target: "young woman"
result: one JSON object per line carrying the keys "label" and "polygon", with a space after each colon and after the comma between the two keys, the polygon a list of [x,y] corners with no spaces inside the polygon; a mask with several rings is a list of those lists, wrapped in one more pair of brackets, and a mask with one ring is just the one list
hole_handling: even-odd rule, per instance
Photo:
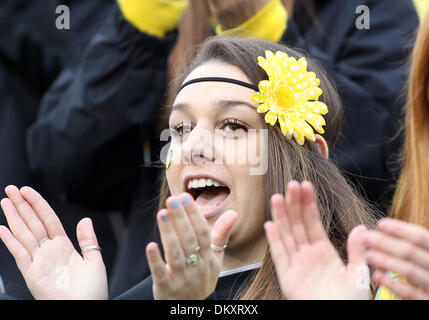
{"label": "young woman", "polygon": [[[310,60],[302,59],[302,54],[282,45],[260,40],[214,37],[203,44],[185,74],[177,81],[179,89],[170,113],[169,124],[172,136],[157,217],[164,253],[164,260],[158,245],[152,242],[145,248],[152,275],[122,295],[122,299],[203,299],[208,298],[279,299],[283,297],[269,252],[263,225],[270,216],[270,195],[284,192],[289,182],[295,180],[312,182],[315,190],[315,202],[321,209],[320,213],[324,228],[342,259],[346,259],[346,239],[351,230],[358,225],[373,226],[375,214],[355,193],[328,157],[329,149],[334,146],[339,134],[342,118],[342,107],[334,87],[322,69]],[[0,237],[14,257],[34,297],[39,299],[66,298],[98,299],[107,298],[107,282],[101,255],[90,220],[85,218],[77,225],[77,236],[82,252],[82,256],[74,249],[54,212],[37,192],[28,187],[20,189],[10,185],[6,190],[9,199],[3,199],[1,203],[11,229],[0,227]],[[289,204],[293,207],[298,203],[294,183],[289,188]],[[301,226],[292,220],[292,230],[303,230]],[[353,248],[348,254],[359,255]],[[325,135],[314,134],[313,129]]]}
{"label": "young woman", "polygon": [[[412,57],[405,122],[405,134],[406,138],[402,154],[402,169],[401,178],[397,187],[390,215],[398,219],[386,218],[379,222],[377,231],[362,231],[356,236],[350,235],[349,243],[367,252],[367,262],[372,266],[377,268],[373,276],[374,282],[380,285],[375,296],[376,299],[429,299],[429,185],[427,181],[429,170],[428,152],[429,140],[429,15],[420,27]],[[293,242],[296,238],[282,227],[279,221],[288,220],[283,200],[280,196],[273,205],[280,212],[273,222],[268,222],[266,226],[267,233],[283,292],[287,296],[295,296],[292,280],[297,280],[297,274],[308,280],[311,286],[301,287],[303,291],[300,297],[311,297],[317,295],[328,295],[332,286],[346,298],[356,294],[357,287],[350,280],[350,275],[356,273],[355,266],[357,261],[364,267],[366,259],[352,259],[351,267],[346,267],[340,262],[333,246],[321,228],[317,218],[307,223],[303,223],[305,232],[313,235],[313,240],[306,241],[304,245],[295,250],[287,250],[287,242]],[[312,197],[311,186],[301,186],[308,199]],[[312,215],[317,217],[317,206],[307,206]],[[321,278],[311,277],[316,274],[315,270],[324,270]]]}
{"label": "young woman", "polygon": [[[379,230],[369,233],[366,240],[370,249],[368,258],[370,263],[379,269],[374,273],[374,281],[382,286],[378,292],[376,298],[381,299],[392,299],[396,298],[413,299],[429,299],[429,185],[427,179],[429,172],[429,163],[428,159],[429,151],[429,12],[420,26],[412,57],[405,122],[405,142],[402,154],[402,172],[392,206],[391,215],[400,220],[386,219],[379,222]],[[387,274],[385,270],[391,270]],[[400,278],[398,274],[404,277]]]}

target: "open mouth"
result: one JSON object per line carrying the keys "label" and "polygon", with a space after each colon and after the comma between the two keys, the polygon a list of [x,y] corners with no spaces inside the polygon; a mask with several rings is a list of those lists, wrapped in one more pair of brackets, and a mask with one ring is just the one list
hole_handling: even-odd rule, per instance
{"label": "open mouth", "polygon": [[192,195],[195,200],[196,205],[206,218],[208,218],[217,215],[221,211],[225,204],[230,194],[230,189],[224,184],[218,181],[211,178],[206,178],[200,177],[198,178],[188,178],[185,182],[185,188],[188,193]]}

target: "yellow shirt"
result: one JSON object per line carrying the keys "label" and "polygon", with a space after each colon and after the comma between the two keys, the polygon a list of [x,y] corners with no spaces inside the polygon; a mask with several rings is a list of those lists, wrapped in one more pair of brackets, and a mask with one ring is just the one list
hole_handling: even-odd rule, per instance
{"label": "yellow shirt", "polygon": [[278,42],[281,38],[287,27],[288,13],[280,0],[269,0],[271,1],[256,14],[244,23],[233,29],[229,30],[223,30],[222,26],[219,23],[215,28],[217,34],[238,34],[242,36],[251,37],[268,40],[274,42]]}
{"label": "yellow shirt", "polygon": [[414,3],[416,7],[417,12],[419,16],[420,20],[423,20],[425,16],[429,7],[429,0],[414,0]]}
{"label": "yellow shirt", "polygon": [[[376,300],[404,300],[388,289],[382,286],[378,288],[375,298],[373,299]],[[395,281],[400,281],[404,283],[408,283],[406,279],[401,277],[396,273],[388,272],[387,274]]]}
{"label": "yellow shirt", "polygon": [[117,0],[122,13],[127,21],[129,22],[141,31],[160,38],[164,37],[169,32],[176,28],[184,12],[188,5],[188,0]]}

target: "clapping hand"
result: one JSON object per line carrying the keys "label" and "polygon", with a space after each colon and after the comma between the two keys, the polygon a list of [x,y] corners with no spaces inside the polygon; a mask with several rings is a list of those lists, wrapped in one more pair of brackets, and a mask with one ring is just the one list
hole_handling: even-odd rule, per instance
{"label": "clapping hand", "polygon": [[77,238],[83,255],[76,251],[71,241],[67,236],[59,219],[47,202],[34,190],[28,187],[24,187],[20,190],[14,186],[8,186],[5,191],[8,197],[1,201],[1,205],[7,220],[10,229],[4,226],[0,226],[0,238],[14,257],[18,267],[23,276],[30,291],[35,299],[108,299],[106,270],[99,250],[93,250],[99,247],[91,220],[87,218],[81,220],[77,226]]}
{"label": "clapping hand", "polygon": [[157,243],[151,243],[147,245],[146,252],[153,280],[153,293],[155,299],[191,299],[195,300],[207,298],[215,289],[222,266],[225,245],[227,244],[231,229],[238,216],[234,211],[227,211],[218,218],[211,231],[205,217],[199,212],[191,195],[184,193],[179,196],[173,196],[167,199],[167,208],[159,211],[157,215],[157,219],[165,254],[165,262],[161,256]]}
{"label": "clapping hand", "polygon": [[295,181],[288,183],[286,198],[279,194],[273,195],[271,200],[273,221],[267,222],[265,226],[266,234],[269,242],[271,255],[274,262],[283,295],[288,299],[370,299],[369,272],[366,262],[366,249],[363,243],[363,236],[367,231],[364,226],[358,226],[350,233],[347,244],[348,254],[348,264],[345,265],[327,236],[319,217],[317,206],[315,202],[313,186],[308,182],[299,183]]}
{"label": "clapping hand", "polygon": [[[379,221],[378,230],[370,231],[365,237],[366,244],[369,248],[368,257],[368,263],[377,268],[373,275],[373,280],[378,284],[385,287],[403,299],[410,299],[425,300],[429,299],[429,231],[423,227],[395,219],[385,218]],[[408,280],[407,282],[399,281],[395,281],[386,274],[386,271],[397,273]]]}

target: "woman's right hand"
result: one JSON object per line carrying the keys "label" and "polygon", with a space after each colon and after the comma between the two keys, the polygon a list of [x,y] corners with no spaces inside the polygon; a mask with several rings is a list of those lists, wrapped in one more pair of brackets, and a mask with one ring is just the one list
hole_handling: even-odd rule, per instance
{"label": "woman's right hand", "polygon": [[231,229],[237,218],[237,214],[231,210],[224,213],[217,219],[211,231],[205,218],[199,211],[191,195],[185,193],[178,196],[173,196],[166,200],[167,208],[160,210],[157,215],[157,220],[165,255],[165,263],[161,255],[158,245],[153,242],[147,245],[146,252],[153,281],[153,295],[156,300],[197,300],[207,298],[215,289],[222,266],[224,254],[223,250],[228,241]]}
{"label": "woman's right hand", "polygon": [[[35,299],[107,299],[108,295],[106,270],[99,250],[88,250],[82,255],[75,250],[73,245],[67,236],[60,221],[48,203],[34,190],[28,187],[24,187],[20,190],[14,186],[8,186],[5,191],[8,197],[1,201],[1,205],[7,220],[10,230],[4,226],[0,226],[0,238],[14,257],[18,267],[23,276],[30,291]],[[77,226],[77,237],[81,251],[98,245],[92,224],[90,219],[86,218],[80,221]]]}

